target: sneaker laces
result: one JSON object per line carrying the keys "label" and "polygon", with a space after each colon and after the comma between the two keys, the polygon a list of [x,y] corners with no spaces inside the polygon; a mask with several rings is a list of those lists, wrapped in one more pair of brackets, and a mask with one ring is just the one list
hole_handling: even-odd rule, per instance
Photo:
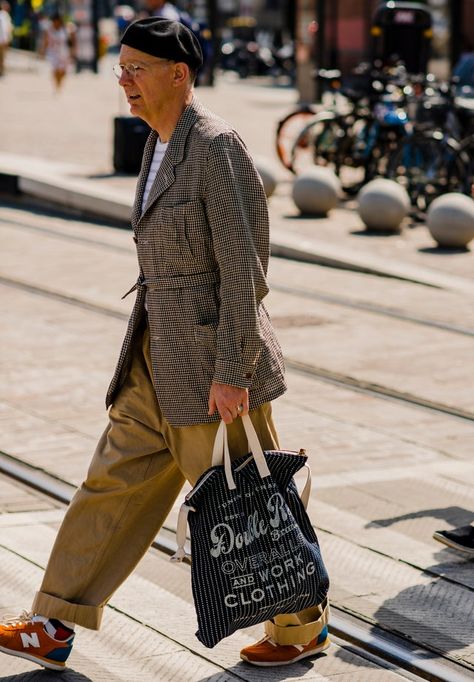
{"label": "sneaker laces", "polygon": [[276,642],[271,636],[267,634],[260,640],[259,644],[262,643],[267,642],[273,646],[273,647],[284,646],[291,646],[295,648],[300,652],[303,651],[304,647],[305,646],[297,644],[287,645],[281,645]]}
{"label": "sneaker laces", "polygon": [[271,637],[271,636],[267,634],[257,643],[259,644],[267,642],[273,646],[273,647],[277,647],[278,645]]}
{"label": "sneaker laces", "polygon": [[9,614],[5,614],[0,621],[6,625],[13,625],[28,624],[33,622],[33,613],[25,609],[19,615]]}

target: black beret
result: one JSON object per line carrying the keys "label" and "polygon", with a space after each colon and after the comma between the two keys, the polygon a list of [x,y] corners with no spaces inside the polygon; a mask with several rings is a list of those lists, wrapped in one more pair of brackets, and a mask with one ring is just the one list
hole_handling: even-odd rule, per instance
{"label": "black beret", "polygon": [[163,58],[178,62],[184,62],[191,68],[197,70],[202,66],[203,58],[200,45],[195,35],[185,25],[180,22],[157,17],[140,19],[130,24],[125,31],[120,42],[123,44],[159,58]]}

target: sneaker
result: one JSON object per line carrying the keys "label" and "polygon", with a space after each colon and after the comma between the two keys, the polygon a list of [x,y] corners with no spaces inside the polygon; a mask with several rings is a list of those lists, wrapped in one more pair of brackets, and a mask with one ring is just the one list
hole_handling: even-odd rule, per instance
{"label": "sneaker", "polygon": [[328,637],[328,629],[326,625],[321,632],[318,637],[313,639],[308,645],[279,645],[268,635],[255,644],[247,647],[241,650],[240,655],[241,659],[251,664],[264,667],[289,665],[303,659],[320,653],[327,649],[331,643]]}
{"label": "sneaker", "polygon": [[446,545],[449,547],[459,550],[472,556],[474,556],[474,526],[470,525],[466,526],[460,527],[450,531],[437,531],[433,534],[433,538]]}
{"label": "sneaker", "polygon": [[71,651],[74,638],[74,632],[65,627],[60,621],[39,617],[25,611],[18,617],[7,618],[0,623],[0,651],[8,654],[26,659],[52,670],[62,670],[66,667],[65,663]]}

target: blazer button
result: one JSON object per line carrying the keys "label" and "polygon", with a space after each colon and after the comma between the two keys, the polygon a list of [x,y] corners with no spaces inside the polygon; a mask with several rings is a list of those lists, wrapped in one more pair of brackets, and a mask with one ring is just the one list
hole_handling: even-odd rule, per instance
{"label": "blazer button", "polygon": [[251,374],[253,373],[246,373],[245,376],[246,379],[251,379],[253,375]]}

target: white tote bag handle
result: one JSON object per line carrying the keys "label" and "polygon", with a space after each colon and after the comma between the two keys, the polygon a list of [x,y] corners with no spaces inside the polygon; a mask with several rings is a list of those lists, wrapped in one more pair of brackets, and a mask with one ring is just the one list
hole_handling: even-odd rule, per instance
{"label": "white tote bag handle", "polygon": [[[236,485],[233,479],[231,465],[227,434],[226,424],[221,420],[215,438],[212,459],[212,466],[222,465],[224,463],[226,478],[229,489],[235,489]],[[261,446],[259,442],[257,434],[249,416],[244,414],[241,418],[247,438],[249,450],[252,454],[258,470],[260,477],[264,478],[271,475]]]}
{"label": "white tote bag handle", "polygon": [[306,469],[306,479],[305,484],[301,493],[300,494],[300,498],[302,502],[305,509],[307,510],[308,505],[310,497],[312,480],[311,479],[311,470],[308,464],[306,464],[302,467]]}

